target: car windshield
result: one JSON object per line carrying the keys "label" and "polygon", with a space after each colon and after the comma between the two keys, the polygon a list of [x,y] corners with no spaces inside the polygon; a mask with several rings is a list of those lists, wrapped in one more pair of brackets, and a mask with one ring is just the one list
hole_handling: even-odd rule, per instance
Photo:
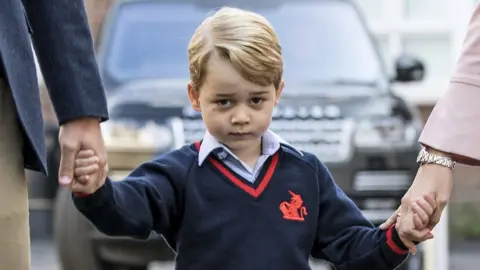
{"label": "car windshield", "polygon": [[[370,38],[353,6],[348,1],[301,1],[297,2],[292,0],[273,8],[248,8],[265,16],[273,25],[279,37],[282,46],[285,67],[284,76],[287,83],[302,84],[329,84],[337,82],[343,84],[351,82],[355,84],[376,82],[382,74],[381,63]],[[212,13],[212,8],[198,7],[193,4],[177,3],[166,3],[150,1],[132,1],[120,5],[114,17],[104,56],[103,71],[106,80],[115,84],[121,84],[136,79],[174,79],[189,78],[188,69],[187,48],[189,40],[196,28],[207,15]]]}

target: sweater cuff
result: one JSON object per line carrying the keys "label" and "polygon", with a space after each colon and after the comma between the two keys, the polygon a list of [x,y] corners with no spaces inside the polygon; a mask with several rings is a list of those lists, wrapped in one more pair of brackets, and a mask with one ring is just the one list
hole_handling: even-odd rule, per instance
{"label": "sweater cuff", "polygon": [[404,245],[399,236],[398,233],[395,228],[395,224],[394,224],[387,230],[386,235],[386,243],[389,248],[395,253],[399,255],[404,255],[409,253],[409,252],[408,248]]}
{"label": "sweater cuff", "polygon": [[108,203],[112,201],[111,197],[113,196],[113,189],[112,184],[109,178],[107,178],[103,186],[100,187],[97,191],[92,194],[72,193],[72,198],[75,204],[79,210],[86,210]]}

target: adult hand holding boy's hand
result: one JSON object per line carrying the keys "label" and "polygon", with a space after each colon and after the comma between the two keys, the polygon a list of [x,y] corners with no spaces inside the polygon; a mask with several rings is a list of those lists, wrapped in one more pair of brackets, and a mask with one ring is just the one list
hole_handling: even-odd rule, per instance
{"label": "adult hand holding boy's hand", "polygon": [[[59,141],[61,148],[61,158],[59,168],[59,184],[62,186],[69,186],[76,183],[72,181],[74,176],[75,160],[77,155],[81,150],[88,149],[92,150],[98,158],[99,167],[103,169],[106,164],[107,156],[100,128],[100,119],[86,117],[73,120],[61,125],[59,135]],[[101,170],[98,174],[96,178],[101,177]]]}
{"label": "adult hand holding boy's hand", "polygon": [[[419,243],[433,238],[433,234],[431,233],[431,229],[427,226],[430,222],[430,220],[434,214],[437,206],[433,194],[427,194],[411,203],[410,207],[408,207],[408,215],[404,215],[400,212],[400,208],[396,211],[394,215],[396,218],[392,224],[395,223],[395,228],[401,240],[411,253],[416,254],[416,246],[415,242]],[[391,223],[388,221],[380,226],[381,229],[385,229],[385,224]]]}
{"label": "adult hand holding boy's hand", "polygon": [[73,193],[77,196],[86,196],[95,193],[99,188],[105,184],[106,179],[108,172],[108,164],[102,167],[99,163],[100,160],[93,150],[81,150],[77,155],[75,161],[74,177],[75,180],[70,187]]}
{"label": "adult hand holding boy's hand", "polygon": [[[439,223],[443,210],[446,206],[450,198],[453,184],[453,173],[451,169],[440,165],[432,164],[426,164],[419,167],[416,177],[412,185],[402,199],[402,205],[398,211],[404,216],[410,215],[409,208],[412,203],[423,195],[428,193],[435,197],[436,204],[436,208],[429,222],[426,226],[431,230]],[[394,224],[396,219],[396,213],[380,226],[380,228],[385,229]],[[438,155],[443,155],[438,152],[431,152]],[[406,227],[403,231],[407,231]]]}

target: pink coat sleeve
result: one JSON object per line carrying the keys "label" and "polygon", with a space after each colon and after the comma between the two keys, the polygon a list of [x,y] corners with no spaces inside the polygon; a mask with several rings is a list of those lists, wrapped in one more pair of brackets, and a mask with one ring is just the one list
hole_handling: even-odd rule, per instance
{"label": "pink coat sleeve", "polygon": [[449,153],[456,158],[458,162],[473,165],[480,165],[480,5],[477,5],[470,21],[464,42],[461,54],[457,63],[446,94],[437,102],[424,128],[419,140],[421,144],[437,149],[443,152]]}

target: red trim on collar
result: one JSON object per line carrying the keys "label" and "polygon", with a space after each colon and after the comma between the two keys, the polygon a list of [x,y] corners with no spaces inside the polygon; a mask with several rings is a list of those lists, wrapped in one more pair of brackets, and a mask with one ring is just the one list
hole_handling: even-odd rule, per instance
{"label": "red trim on collar", "polygon": [[[279,157],[279,152],[277,151],[273,156],[272,154],[272,159],[263,178],[260,180],[260,184],[255,188],[252,187],[246,184],[239,179],[226,168],[223,164],[213,157],[209,157],[208,160],[213,165],[234,184],[252,196],[258,198],[263,192],[268,185],[274,173],[278,163]],[[197,151],[199,151],[201,143],[198,141],[194,143]]]}

